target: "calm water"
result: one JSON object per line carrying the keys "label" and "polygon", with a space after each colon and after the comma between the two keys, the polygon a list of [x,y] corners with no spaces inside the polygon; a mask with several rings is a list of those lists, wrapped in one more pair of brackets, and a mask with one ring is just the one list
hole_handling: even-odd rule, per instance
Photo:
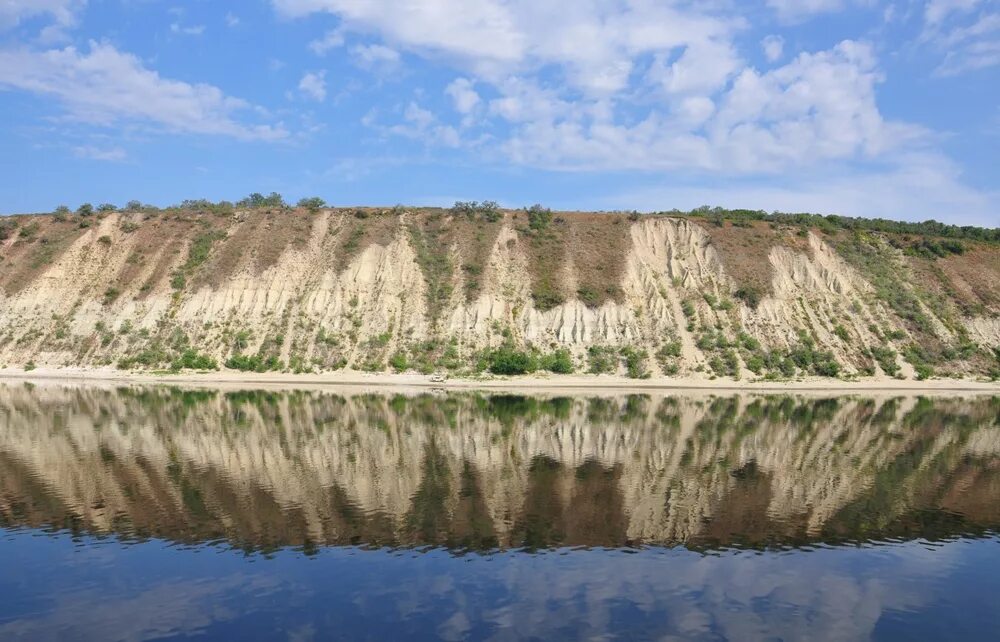
{"label": "calm water", "polygon": [[291,639],[648,639],[925,640],[1000,639],[1000,396],[950,399],[764,396],[525,397],[505,395],[404,395],[187,391],[167,387],[110,389],[55,385],[0,385],[0,640]]}

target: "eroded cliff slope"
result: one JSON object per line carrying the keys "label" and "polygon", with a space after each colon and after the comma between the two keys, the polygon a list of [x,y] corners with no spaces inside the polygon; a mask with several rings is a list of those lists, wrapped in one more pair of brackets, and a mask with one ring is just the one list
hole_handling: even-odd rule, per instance
{"label": "eroded cliff slope", "polygon": [[86,217],[75,215],[6,217],[0,248],[0,366],[83,365],[141,369],[226,367],[257,370],[324,371],[339,369],[475,372],[527,355],[527,367],[642,376],[764,377],[885,375],[995,377],[1000,369],[1000,246],[968,239],[940,255],[920,250],[927,238],[766,222],[667,216],[513,211],[482,213],[429,209],[273,209],[221,211],[114,212]]}

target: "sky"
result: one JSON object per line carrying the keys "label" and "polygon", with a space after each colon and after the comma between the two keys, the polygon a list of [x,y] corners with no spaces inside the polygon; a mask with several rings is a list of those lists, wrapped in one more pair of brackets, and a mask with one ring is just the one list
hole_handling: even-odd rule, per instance
{"label": "sky", "polygon": [[189,198],[238,199],[251,192],[279,192],[292,201],[315,194],[336,205],[449,205],[457,200],[495,200],[512,208],[538,203],[560,209],[657,211],[705,205],[1000,226],[1000,0],[391,0],[0,0],[0,212],[49,211],[61,204],[141,201],[165,206]]}

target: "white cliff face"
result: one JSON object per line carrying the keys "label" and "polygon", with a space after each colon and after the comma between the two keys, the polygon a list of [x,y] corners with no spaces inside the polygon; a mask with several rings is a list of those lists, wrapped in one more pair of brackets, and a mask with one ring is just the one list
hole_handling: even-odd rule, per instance
{"label": "white cliff face", "polygon": [[[412,350],[423,341],[451,342],[466,364],[478,350],[500,344],[508,336],[543,349],[569,348],[581,367],[591,346],[628,346],[654,355],[665,343],[678,342],[681,347],[675,370],[681,375],[703,370],[713,354],[698,347],[698,336],[707,331],[722,333],[732,344],[744,332],[769,350],[793,347],[803,332],[814,339],[819,350],[831,351],[847,375],[875,365],[865,350],[885,344],[884,333],[908,335],[901,320],[875,295],[872,286],[817,235],[809,233],[807,251],[781,246],[762,248],[761,269],[771,272],[771,290],[754,309],[732,296],[737,287],[705,230],[689,220],[660,217],[631,221],[619,286],[622,296],[591,308],[574,297],[549,310],[534,306],[525,240],[509,220],[503,224],[485,260],[478,297],[468,303],[463,295],[463,271],[452,270],[438,319],[432,319],[428,300],[429,284],[407,231],[409,213],[398,216],[391,236],[344,254],[353,242],[343,213],[326,211],[301,221],[307,228],[304,242],[287,244],[273,263],[262,268],[255,252],[280,223],[254,227],[241,215],[219,227],[231,253],[246,248],[225,271],[210,260],[178,291],[171,284],[173,275],[184,269],[192,239],[164,228],[162,241],[123,231],[126,215],[111,214],[86,231],[24,288],[0,295],[0,364],[101,365],[118,363],[182,332],[190,346],[223,362],[237,347],[248,354],[260,350],[316,370],[381,363],[396,350]],[[1000,331],[995,310],[959,320],[967,335],[985,349],[1000,345]],[[937,318],[938,309],[923,310],[940,340],[954,342],[957,328]],[[579,259],[570,256],[558,278],[572,285],[578,281]],[[451,263],[459,263],[463,248],[451,247]],[[654,375],[661,373],[655,358],[648,365]],[[740,354],[740,373],[750,374]]]}
{"label": "white cliff face", "polygon": [[[124,391],[48,385],[32,389],[0,385],[0,515],[6,523],[63,523],[68,515],[97,532],[148,532],[175,539],[220,537],[264,544],[343,543],[352,536],[406,544],[455,542],[471,522],[506,547],[522,544],[528,517],[557,524],[563,544],[581,543],[594,536],[653,543],[725,542],[727,535],[800,542],[831,537],[854,523],[845,508],[869,497],[882,498],[877,512],[887,526],[913,509],[969,510],[969,523],[996,527],[1000,512],[974,499],[977,488],[994,488],[986,477],[1000,470],[1000,430],[994,425],[995,405],[987,398],[937,400],[762,397],[608,397],[565,399],[459,396],[451,397],[209,392],[135,388]],[[431,536],[413,524],[438,523],[441,533]]]}

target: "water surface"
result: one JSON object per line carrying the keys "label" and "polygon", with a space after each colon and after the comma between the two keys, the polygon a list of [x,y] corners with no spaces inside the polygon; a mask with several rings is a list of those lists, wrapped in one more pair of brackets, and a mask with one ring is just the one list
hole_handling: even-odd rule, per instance
{"label": "water surface", "polygon": [[1000,633],[1000,537],[1000,398],[851,397],[660,395],[571,397],[458,394],[389,395],[0,384],[0,639],[448,639],[990,639]]}

